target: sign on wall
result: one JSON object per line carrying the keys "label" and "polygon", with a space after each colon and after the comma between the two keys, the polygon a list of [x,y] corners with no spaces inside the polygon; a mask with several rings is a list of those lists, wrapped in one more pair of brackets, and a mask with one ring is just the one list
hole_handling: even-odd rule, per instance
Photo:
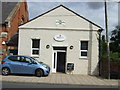
{"label": "sign on wall", "polygon": [[66,38],[64,35],[60,34],[61,35],[56,35],[54,36],[54,40],[61,42],[67,39]]}

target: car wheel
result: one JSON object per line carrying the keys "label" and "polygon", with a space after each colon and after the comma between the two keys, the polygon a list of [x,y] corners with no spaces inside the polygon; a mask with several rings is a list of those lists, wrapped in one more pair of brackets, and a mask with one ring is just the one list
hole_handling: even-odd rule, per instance
{"label": "car wheel", "polygon": [[2,71],[2,75],[9,75],[10,73],[10,69],[8,68],[3,68]]}
{"label": "car wheel", "polygon": [[36,76],[38,77],[42,77],[43,75],[43,71],[41,69],[37,69],[36,72]]}

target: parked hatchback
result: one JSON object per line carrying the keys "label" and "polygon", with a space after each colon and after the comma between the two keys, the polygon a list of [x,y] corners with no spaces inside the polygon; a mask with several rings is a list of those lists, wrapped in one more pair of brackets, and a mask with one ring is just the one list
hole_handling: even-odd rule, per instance
{"label": "parked hatchback", "polygon": [[25,56],[19,55],[8,55],[10,56],[6,56],[2,61],[2,73],[3,75],[16,74],[33,74],[39,77],[43,76],[44,74],[45,76],[49,75],[50,69],[50,67],[46,64],[42,62],[41,62],[36,59],[32,57]]}

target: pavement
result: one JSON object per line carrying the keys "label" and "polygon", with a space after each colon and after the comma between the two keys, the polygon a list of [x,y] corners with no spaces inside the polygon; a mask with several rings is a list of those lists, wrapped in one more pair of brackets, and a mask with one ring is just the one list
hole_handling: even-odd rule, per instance
{"label": "pavement", "polygon": [[15,82],[30,83],[40,83],[44,84],[42,83],[51,84],[62,84],[77,85],[90,85],[101,86],[105,86],[116,87],[120,86],[119,83],[120,85],[120,81],[115,79],[104,79],[99,77],[86,75],[81,75],[65,74],[57,73],[55,74],[50,74],[49,76],[41,77],[32,76],[22,75],[12,75],[4,76],[0,75],[1,78],[0,81]]}

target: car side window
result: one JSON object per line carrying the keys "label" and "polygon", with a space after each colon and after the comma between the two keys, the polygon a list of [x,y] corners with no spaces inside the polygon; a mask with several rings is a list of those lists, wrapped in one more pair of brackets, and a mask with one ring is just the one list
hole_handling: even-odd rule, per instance
{"label": "car side window", "polygon": [[19,62],[20,61],[20,57],[18,56],[10,56],[8,59],[12,61],[18,61]]}
{"label": "car side window", "polygon": [[31,59],[27,58],[25,58],[26,62],[29,63],[31,62]]}
{"label": "car side window", "polygon": [[24,57],[20,57],[20,61],[22,62],[26,62],[25,61]]}
{"label": "car side window", "polygon": [[21,60],[19,61],[27,63],[31,62],[31,60],[29,58],[25,57],[21,57]]}

